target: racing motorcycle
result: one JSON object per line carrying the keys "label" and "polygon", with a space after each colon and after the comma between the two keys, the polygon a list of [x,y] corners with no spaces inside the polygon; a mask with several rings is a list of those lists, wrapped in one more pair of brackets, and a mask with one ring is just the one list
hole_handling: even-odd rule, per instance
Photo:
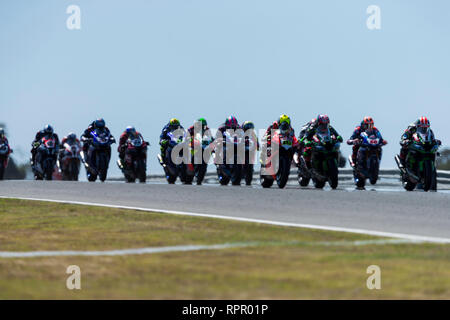
{"label": "racing motorcycle", "polygon": [[192,184],[193,179],[195,173],[193,164],[187,163],[185,157],[189,155],[184,155],[182,149],[179,154],[183,159],[180,164],[175,164],[172,160],[172,153],[175,147],[182,144],[188,143],[185,131],[183,136],[176,136],[171,132],[167,134],[169,138],[168,147],[167,147],[163,158],[158,153],[158,159],[163,168],[165,172],[167,182],[170,184],[175,184],[177,177],[180,177],[180,181],[185,184]]}
{"label": "racing motorcycle", "polygon": [[[226,131],[223,134],[224,138],[222,143],[223,145],[223,150],[214,153],[215,159],[222,157],[220,163],[215,160],[217,171],[217,176],[221,185],[226,186],[231,181],[231,185],[237,186],[241,185],[242,175],[242,164],[244,160],[239,152],[240,148],[245,148],[244,144],[243,146],[244,139],[243,135],[238,130],[233,133]],[[233,148],[233,157],[231,158],[227,152],[228,147]]]}
{"label": "racing motorcycle", "polygon": [[357,188],[362,189],[365,187],[366,179],[368,179],[372,185],[375,185],[378,179],[380,162],[382,155],[382,148],[386,143],[380,136],[374,133],[363,132],[360,136],[360,139],[355,142],[360,144],[357,156],[357,163],[354,163],[351,155],[348,157],[350,165],[353,169],[354,180]]}
{"label": "racing motorcycle", "polygon": [[440,144],[435,141],[431,136],[431,131],[424,133],[417,132],[413,134],[411,143],[408,146],[408,153],[405,160],[405,166],[402,165],[399,155],[394,156],[400,170],[403,187],[408,191],[413,191],[420,183],[422,186],[424,191],[437,190],[436,158]]}
{"label": "racing motorcycle", "polygon": [[291,137],[281,133],[280,130],[276,130],[271,140],[271,144],[276,144],[275,149],[271,146],[266,146],[261,158],[261,170],[266,170],[268,174],[263,174],[261,171],[260,178],[261,184],[263,188],[270,188],[275,180],[279,188],[284,188],[287,184],[294,153],[293,140]]}
{"label": "racing motorcycle", "polygon": [[338,160],[340,145],[340,143],[335,136],[331,134],[329,129],[323,131],[319,131],[312,137],[311,141],[308,141],[305,145],[312,148],[312,168],[308,170],[315,188],[323,188],[327,181],[332,189],[336,189],[338,185]]}
{"label": "racing motorcycle", "polygon": [[245,159],[244,161],[242,174],[245,180],[246,185],[251,185],[253,179],[254,167],[254,163],[255,153],[257,150],[257,142],[253,139],[249,137],[246,136],[244,139],[245,143]]}
{"label": "racing motorcycle", "polygon": [[205,160],[205,155],[209,155],[209,151],[212,145],[213,139],[210,135],[203,135],[198,132],[191,141],[191,151],[192,157],[191,164],[188,164],[188,168],[190,168],[190,165],[193,164],[194,176],[195,176],[197,185],[201,185],[203,181],[207,171],[208,161]]}
{"label": "racing motorcycle", "polygon": [[40,141],[36,151],[35,165],[33,167],[33,172],[36,180],[52,180],[52,176],[55,168],[57,157],[57,150],[56,139],[53,137],[43,137]]}
{"label": "racing motorcycle", "polygon": [[83,141],[89,141],[89,147],[87,153],[86,161],[84,163],[86,169],[88,181],[95,182],[99,178],[103,183],[107,177],[107,173],[109,165],[110,157],[110,149],[111,144],[115,143],[115,139],[108,131],[100,129],[96,129],[90,132],[91,137],[87,138],[83,138]]}
{"label": "racing motorcycle", "polygon": [[12,153],[12,149],[10,152],[9,146],[5,143],[1,143],[0,146],[0,180],[3,180],[5,171],[8,164],[9,153]]}
{"label": "racing motorcycle", "polygon": [[63,144],[64,149],[61,157],[57,162],[57,164],[60,169],[62,173],[62,179],[67,180],[78,181],[78,175],[80,172],[80,164],[81,160],[80,151],[80,147],[78,143],[68,144],[67,142]]}
{"label": "racing motorcycle", "polygon": [[126,181],[130,183],[134,183],[138,178],[140,183],[146,183],[146,170],[147,150],[148,142],[143,140],[142,136],[139,135],[135,137],[129,137],[126,144],[125,154],[123,164],[119,159],[117,163],[119,167],[122,171],[125,177]]}

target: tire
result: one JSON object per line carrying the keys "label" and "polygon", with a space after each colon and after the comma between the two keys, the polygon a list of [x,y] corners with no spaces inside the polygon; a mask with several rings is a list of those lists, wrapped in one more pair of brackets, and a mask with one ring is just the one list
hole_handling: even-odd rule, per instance
{"label": "tire", "polygon": [[91,182],[95,182],[97,179],[97,175],[93,174],[89,174],[88,177],[88,181]]}
{"label": "tire", "polygon": [[79,169],[79,165],[78,161],[74,160],[73,160],[71,164],[72,168],[71,173],[69,178],[73,181],[78,181]]}
{"label": "tire", "polygon": [[416,188],[416,184],[409,181],[404,181],[403,183],[403,187],[408,191],[412,191]]}
{"label": "tire", "polygon": [[242,166],[238,164],[233,166],[231,179],[232,185],[237,186],[241,184],[242,176]]}
{"label": "tire", "polygon": [[174,184],[176,182],[177,176],[171,175],[166,175],[166,179],[169,184]]}
{"label": "tire", "polygon": [[44,176],[45,180],[51,181],[53,177],[52,175],[53,175],[54,164],[53,163],[51,160],[46,160],[46,164],[44,172]]}
{"label": "tire", "polygon": [[362,189],[365,187],[366,180],[365,178],[357,177],[356,180],[356,187]]}
{"label": "tire", "polygon": [[184,184],[191,185],[194,178],[194,175],[186,175],[184,180]]}
{"label": "tire", "polygon": [[207,165],[205,164],[200,164],[202,165],[198,165],[196,173],[195,173],[197,185],[201,185],[202,184],[207,171]]}
{"label": "tire", "polygon": [[268,178],[264,177],[261,177],[261,186],[264,188],[269,188],[273,185],[274,181],[273,179]]}
{"label": "tire", "polygon": [[325,181],[313,180],[314,186],[314,187],[318,189],[322,189],[325,185],[326,182]]}
{"label": "tire", "polygon": [[99,177],[100,181],[103,182],[106,180],[107,176],[107,166],[108,166],[107,162],[107,158],[105,154],[99,154],[98,157],[100,157],[98,161],[98,165]]}
{"label": "tire", "polygon": [[423,188],[426,192],[430,190],[433,183],[433,170],[431,161],[427,160],[424,164],[424,181]]}
{"label": "tire", "polygon": [[290,170],[290,162],[286,157],[282,156],[281,158],[280,156],[280,166],[277,175],[277,184],[279,188],[284,188],[286,185],[288,181]]}
{"label": "tire", "polygon": [[146,163],[143,159],[139,159],[137,163],[138,165],[137,172],[137,176],[139,180],[140,183],[145,183],[146,181]]}
{"label": "tire", "polygon": [[370,160],[369,177],[369,178],[371,185],[375,185],[377,182],[379,175],[379,161],[377,158],[373,158]]}
{"label": "tire", "polygon": [[333,189],[336,189],[338,185],[338,169],[336,163],[337,162],[333,159],[329,159],[331,160],[328,160],[328,174],[330,187]]}
{"label": "tire", "polygon": [[5,168],[3,164],[3,161],[4,160],[0,159],[0,180],[3,180],[4,178],[4,176]]}
{"label": "tire", "polygon": [[224,176],[220,174],[218,177],[219,181],[220,184],[226,186],[224,185],[228,185],[230,181],[230,178]]}
{"label": "tire", "polygon": [[246,164],[245,177],[245,181],[246,185],[251,185],[252,183],[254,170],[254,166],[252,164],[248,164],[247,166]]}

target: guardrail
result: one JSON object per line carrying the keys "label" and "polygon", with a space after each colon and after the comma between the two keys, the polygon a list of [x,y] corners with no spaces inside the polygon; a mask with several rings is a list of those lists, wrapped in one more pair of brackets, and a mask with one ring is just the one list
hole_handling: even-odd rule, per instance
{"label": "guardrail", "polygon": [[[380,169],[379,174],[380,180],[383,181],[384,180],[389,181],[389,184],[394,184],[396,185],[400,184],[400,171],[397,169]],[[353,183],[353,169],[339,169],[339,181],[344,182],[348,182]],[[438,183],[445,185],[450,185],[450,171],[439,170],[437,171],[438,179]],[[217,184],[218,182],[217,174],[215,170],[210,169],[205,176],[205,183]],[[147,180],[165,180],[165,175],[161,174],[152,174],[147,176]],[[289,180],[290,183],[297,181],[297,169],[292,168],[290,173]],[[257,182],[259,179],[259,170],[256,170],[254,174],[254,178]],[[110,178],[107,180],[120,181],[124,180],[123,176],[119,178],[116,177],[114,178]]]}

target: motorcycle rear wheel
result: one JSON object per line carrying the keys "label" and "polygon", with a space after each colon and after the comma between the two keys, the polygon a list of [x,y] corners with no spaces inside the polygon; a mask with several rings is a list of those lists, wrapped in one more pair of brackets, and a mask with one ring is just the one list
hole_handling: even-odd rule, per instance
{"label": "motorcycle rear wheel", "polygon": [[273,185],[274,181],[273,179],[269,178],[267,178],[263,176],[262,178],[261,176],[261,186],[264,188],[269,188]]}

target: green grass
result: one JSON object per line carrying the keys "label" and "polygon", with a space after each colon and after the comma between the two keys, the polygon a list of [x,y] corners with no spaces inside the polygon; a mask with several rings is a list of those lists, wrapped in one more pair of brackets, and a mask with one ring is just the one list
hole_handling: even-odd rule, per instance
{"label": "green grass", "polygon": [[[177,252],[143,255],[98,257],[0,258],[0,299],[26,298],[63,299],[223,299],[345,299],[394,299],[450,298],[450,246],[434,244],[408,244],[323,246],[318,242],[380,239],[363,235],[274,226],[252,223],[116,209],[18,200],[0,200],[0,251],[69,250],[100,250],[194,244],[215,244],[254,241],[264,242],[260,246],[206,251]],[[379,265],[382,273],[382,290],[368,290],[366,286],[366,268],[371,264]],[[81,267],[82,290],[69,291],[65,286],[67,276],[66,267],[74,264]]]}

